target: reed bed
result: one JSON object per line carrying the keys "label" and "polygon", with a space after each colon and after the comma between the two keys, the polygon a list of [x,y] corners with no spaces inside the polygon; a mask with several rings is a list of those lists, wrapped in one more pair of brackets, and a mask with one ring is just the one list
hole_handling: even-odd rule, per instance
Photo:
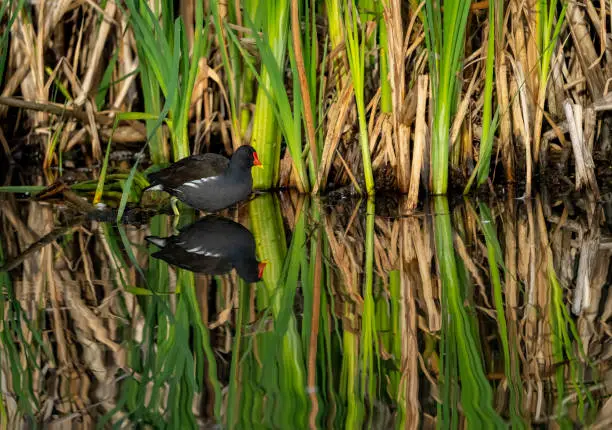
{"label": "reed bed", "polygon": [[[297,194],[265,195],[226,215],[250,227],[256,237],[258,257],[269,261],[264,281],[258,289],[244,283],[233,274],[215,277],[191,274],[151,258],[142,238],[152,232],[170,232],[171,218],[156,214],[146,226],[113,225],[81,218],[74,223],[70,209],[55,213],[48,205],[9,198],[2,201],[2,257],[12,272],[3,272],[3,319],[1,332],[2,423],[9,428],[28,424],[132,427],[136,425],[200,427],[220,422],[230,428],[300,426],[338,427],[391,426],[398,428],[456,428],[468,425],[528,427],[555,422],[562,427],[585,423],[603,429],[609,421],[610,362],[607,356],[609,300],[604,290],[611,268],[610,232],[593,202],[583,198],[575,208],[547,201],[545,194],[524,202],[513,198],[490,204],[466,200],[450,207],[445,197],[437,197],[416,215],[397,217],[391,211],[403,213],[409,202],[357,201],[335,206]],[[47,230],[48,217],[58,217],[59,229]],[[189,222],[193,215],[185,211],[181,222]]]}
{"label": "reed bed", "polygon": [[[93,169],[89,179],[99,179],[105,151],[138,153],[125,165],[110,169],[140,171],[146,163],[161,164],[203,151],[231,153],[238,145],[250,143],[258,150],[265,169],[254,173],[257,188],[291,187],[313,193],[348,185],[358,193],[372,195],[376,190],[391,189],[410,194],[411,206],[416,206],[419,190],[444,195],[449,189],[466,191],[489,182],[526,183],[526,194],[531,195],[537,178],[565,180],[598,196],[600,186],[608,187],[610,154],[607,44],[609,24],[606,2],[509,1],[465,2],[378,0],[261,2],[250,0],[231,2],[185,2],[178,8],[169,0],[111,2],[83,2],[64,0],[52,4],[5,0],[0,6],[0,115],[12,125],[3,129],[3,156],[10,160],[23,160],[23,152],[38,152],[48,185],[73,167]],[[597,168],[608,172],[603,178]]]}

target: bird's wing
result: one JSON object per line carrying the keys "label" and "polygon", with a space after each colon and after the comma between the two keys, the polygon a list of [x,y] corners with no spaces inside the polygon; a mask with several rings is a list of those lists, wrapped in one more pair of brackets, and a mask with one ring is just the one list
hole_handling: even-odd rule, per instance
{"label": "bird's wing", "polygon": [[[230,272],[233,268],[232,264],[230,260],[226,258],[210,258],[207,262],[206,273],[212,275],[222,275]],[[200,273],[204,273],[203,269]]]}
{"label": "bird's wing", "polygon": [[166,168],[151,174],[148,177],[151,185],[163,184],[165,188],[179,188],[182,184],[198,179],[205,178],[222,174],[229,167],[229,160],[221,155],[208,153],[206,154],[199,154],[184,158]]}

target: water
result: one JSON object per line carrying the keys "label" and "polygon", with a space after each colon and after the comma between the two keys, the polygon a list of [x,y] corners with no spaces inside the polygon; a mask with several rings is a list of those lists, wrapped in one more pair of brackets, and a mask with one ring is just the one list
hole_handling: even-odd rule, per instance
{"label": "water", "polygon": [[[180,253],[178,263],[199,273],[178,268],[150,255],[160,248],[144,240],[146,235],[173,236],[173,216],[134,214],[129,225],[103,222],[64,207],[0,196],[2,257],[11,270],[0,274],[4,315],[0,336],[2,398],[0,413],[8,428],[55,425],[76,428],[106,427],[229,428],[458,428],[533,427],[592,425],[604,429],[612,416],[610,400],[610,320],[612,301],[607,291],[611,278],[610,215],[588,199],[557,201],[541,196],[528,200],[483,201],[432,199],[418,213],[407,215],[402,199],[320,201],[292,194],[266,194],[222,215],[249,229],[238,240],[233,231],[242,229],[228,220],[224,233],[193,247],[207,264]],[[266,261],[262,282],[248,284],[233,270],[228,274],[207,275],[201,272],[223,272],[229,263],[221,258],[224,243],[247,243],[251,233],[258,261]],[[215,234],[186,229],[198,216],[184,209],[177,226],[187,232],[179,242]]]}

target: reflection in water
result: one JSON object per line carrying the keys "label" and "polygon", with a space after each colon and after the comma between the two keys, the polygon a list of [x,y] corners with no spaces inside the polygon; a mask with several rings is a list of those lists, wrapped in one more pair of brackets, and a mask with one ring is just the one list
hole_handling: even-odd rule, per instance
{"label": "reflection in water", "polygon": [[[587,199],[571,206],[546,204],[542,199],[486,204],[467,201],[450,207],[445,198],[435,198],[422,214],[398,217],[377,216],[374,201],[329,207],[300,195],[263,195],[228,216],[235,221],[208,216],[191,225],[193,214],[183,213],[181,234],[165,239],[172,224],[171,216],[156,215],[146,227],[119,226],[83,219],[80,224],[42,204],[3,198],[1,215],[0,260],[8,261],[11,272],[0,272],[4,315],[0,333],[0,361],[3,390],[0,415],[10,429],[34,422],[88,428],[94,426],[166,426],[172,428],[206,427],[217,423],[229,428],[460,428],[528,427],[555,425],[566,428],[585,423],[604,429],[612,416],[608,395],[610,372],[608,319],[612,312],[612,297],[605,294],[612,251],[600,208]],[[261,282],[249,285],[232,273],[219,276],[233,265],[248,282],[235,256],[249,254],[254,264],[259,260],[268,262]],[[210,275],[195,274],[164,262],[171,260],[179,267],[194,269],[201,261]],[[165,246],[152,257],[144,239],[151,234],[150,242]],[[54,230],[53,240],[38,241]],[[218,255],[233,257],[212,263]]]}
{"label": "reflection in water", "polygon": [[148,236],[144,239],[162,249],[152,254],[152,257],[158,258],[176,266],[195,272],[213,275],[223,275],[235,268],[239,276],[249,283],[258,282],[262,277],[266,263],[257,261],[255,253],[255,241],[251,232],[240,224],[228,219],[212,215],[203,217],[196,222],[181,229],[180,234],[166,238],[155,236]]}

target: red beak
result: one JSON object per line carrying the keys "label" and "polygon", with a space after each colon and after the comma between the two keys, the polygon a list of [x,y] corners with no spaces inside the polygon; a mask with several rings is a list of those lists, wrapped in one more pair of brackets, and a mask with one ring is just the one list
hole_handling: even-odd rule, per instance
{"label": "red beak", "polygon": [[261,162],[258,157],[257,153],[255,152],[253,152],[253,165],[256,166],[263,166]]}
{"label": "red beak", "polygon": [[262,279],[264,270],[266,266],[267,262],[265,261],[258,263],[258,275],[259,279]]}

